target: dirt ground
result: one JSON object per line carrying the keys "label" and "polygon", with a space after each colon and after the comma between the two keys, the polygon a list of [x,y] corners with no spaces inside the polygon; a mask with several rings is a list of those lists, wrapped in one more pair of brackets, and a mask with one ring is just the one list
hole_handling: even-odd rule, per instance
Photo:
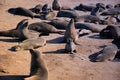
{"label": "dirt ground", "polygon": [[[46,36],[44,37],[47,41],[47,45],[41,48],[36,49],[41,52],[43,56],[45,62],[48,68],[49,74],[49,80],[120,80],[120,63],[118,62],[104,61],[106,62],[99,62],[95,63],[90,61],[89,57],[90,55],[100,51],[105,45],[110,44],[112,40],[108,39],[100,39],[98,33],[94,33],[87,36],[82,36],[84,37],[79,38],[79,42],[81,45],[82,46],[77,46],[77,52],[75,55],[71,55],[66,53],[60,53],[59,51],[63,50],[65,46],[65,43],[60,43],[63,38],[63,35],[55,34],[50,34],[50,36]],[[30,51],[23,51],[13,52],[9,50],[11,47],[18,44],[13,38],[7,37],[0,37],[0,77],[1,76],[13,75],[11,76],[20,75],[29,75],[30,71],[30,66],[31,56],[29,52]],[[47,3],[51,6],[53,0],[0,0],[4,2],[0,3],[0,31],[5,30],[7,30],[15,28],[18,22],[22,20],[27,18],[30,19],[30,23],[35,22],[39,22],[42,20],[38,19],[33,19],[26,17],[20,16],[16,16],[8,13],[7,11],[9,8],[22,6],[23,7],[27,8],[31,8],[40,3],[44,3],[43,4]],[[97,2],[101,2],[105,4],[115,4],[120,3],[120,1],[118,0],[59,0],[62,5],[64,5],[68,6],[72,8],[80,4],[80,3],[87,4],[96,4]],[[80,12],[80,15],[84,14],[82,13],[84,12]],[[4,70],[4,72],[2,71],[1,70]]]}

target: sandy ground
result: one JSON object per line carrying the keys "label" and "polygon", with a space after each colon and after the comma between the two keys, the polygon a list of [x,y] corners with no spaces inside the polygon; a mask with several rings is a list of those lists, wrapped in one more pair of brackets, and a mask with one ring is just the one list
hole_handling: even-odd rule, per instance
{"label": "sandy ground", "polygon": [[[95,63],[90,61],[89,57],[90,55],[100,51],[105,45],[110,44],[112,40],[108,39],[100,39],[98,33],[94,34],[91,34],[87,36],[81,37],[79,40],[79,44],[80,42],[81,46],[77,46],[77,52],[75,55],[71,55],[66,53],[60,53],[59,51],[63,50],[65,46],[65,44],[59,42],[63,39],[63,35],[55,34],[50,34],[50,36],[46,36],[44,37],[47,41],[47,45],[44,47],[37,49],[38,50],[41,52],[47,65],[49,73],[49,80],[120,80],[120,67],[119,69],[120,63],[118,62],[109,62],[111,61],[101,62]],[[9,49],[13,46],[18,44],[19,43],[12,39],[14,38],[4,37],[0,37],[0,76],[13,75],[11,76],[20,75],[28,75],[30,72],[30,66],[31,56],[29,52],[30,51],[25,51],[11,52]],[[30,22],[38,22],[41,20],[39,19],[33,19],[26,17],[19,16],[15,16],[11,14],[8,13],[7,10],[12,7],[17,7],[22,6],[26,8],[31,8],[40,3],[48,3],[51,7],[52,0],[4,0],[5,2],[5,4],[0,3],[0,31],[3,30],[7,30],[15,28],[18,22],[26,18],[30,19]],[[102,2],[106,4],[113,4],[120,3],[120,1],[118,0],[72,0],[58,0],[60,1],[62,5],[66,5],[72,8],[75,6],[79,5],[80,3],[89,4],[94,4],[98,2]],[[3,68],[4,72],[1,71]]]}

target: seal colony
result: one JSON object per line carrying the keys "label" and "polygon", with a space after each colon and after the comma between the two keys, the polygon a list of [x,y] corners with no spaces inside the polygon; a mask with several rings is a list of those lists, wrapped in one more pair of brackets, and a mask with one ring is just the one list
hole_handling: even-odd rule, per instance
{"label": "seal colony", "polygon": [[[115,5],[115,7],[109,4],[106,5],[102,3],[98,3],[94,5],[89,5],[81,4],[78,6],[74,8],[70,8],[65,6],[62,6],[59,2],[59,0],[53,0],[52,7],[52,8],[48,5],[50,4],[39,4],[34,7],[29,9],[22,7],[12,8],[8,9],[8,12],[15,15],[20,15],[25,17],[29,17],[33,19],[36,18],[41,19],[41,21],[32,23],[28,21],[30,20],[28,19],[24,19],[19,22],[16,27],[16,28],[4,31],[0,31],[0,36],[11,37],[16,38],[20,40],[19,44],[12,47],[13,51],[28,50],[31,54],[32,58],[30,76],[25,78],[33,78],[33,80],[48,80],[48,71],[43,58],[42,57],[41,52],[37,51],[39,50],[33,50],[41,47],[41,48],[45,46],[47,44],[48,46],[46,39],[43,38],[43,35],[47,35],[46,37],[50,35],[48,34],[57,34],[62,36],[62,39],[63,37],[65,41],[65,45],[63,49],[65,50],[65,53],[76,54],[77,54],[78,51],[76,47],[80,46],[81,45],[80,41],[78,44],[78,40],[83,36],[88,35],[92,33],[98,33],[101,40],[104,37],[108,39],[114,39],[112,40],[116,42],[109,45],[108,45],[102,49],[101,53],[95,57],[95,62],[111,61],[114,60],[115,57],[120,58],[117,54],[119,51],[120,30],[120,26],[119,22],[120,22],[119,16],[120,12],[119,13],[120,8],[119,4]],[[88,11],[90,12],[86,15],[82,15],[77,12],[80,10],[84,11]],[[104,27],[100,27],[104,25],[106,27],[102,28]],[[53,43],[55,42],[53,39]],[[100,18],[103,17],[105,18]],[[119,44],[114,44],[117,43]],[[0,80],[2,79],[1,77]]]}

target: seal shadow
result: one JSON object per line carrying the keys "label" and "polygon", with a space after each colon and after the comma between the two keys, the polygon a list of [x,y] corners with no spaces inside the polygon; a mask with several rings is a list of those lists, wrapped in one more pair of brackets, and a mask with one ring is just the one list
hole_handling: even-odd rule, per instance
{"label": "seal shadow", "polygon": [[68,54],[70,53],[66,53],[65,50],[66,49],[58,49],[60,50],[53,51],[43,52],[43,54]]}
{"label": "seal shadow", "polygon": [[20,42],[20,40],[18,39],[0,39],[0,41],[7,42]]}
{"label": "seal shadow", "polygon": [[95,61],[97,56],[100,54],[101,54],[102,50],[97,52],[96,51],[93,55],[92,53],[88,58],[89,58],[89,61],[93,62],[97,62]]}
{"label": "seal shadow", "polygon": [[47,40],[47,43],[56,43],[54,44],[59,43],[64,43],[64,37],[59,37],[51,40]]}
{"label": "seal shadow", "polygon": [[26,78],[26,76],[20,75],[10,75],[6,76],[0,76],[0,80],[26,80],[23,78]]}

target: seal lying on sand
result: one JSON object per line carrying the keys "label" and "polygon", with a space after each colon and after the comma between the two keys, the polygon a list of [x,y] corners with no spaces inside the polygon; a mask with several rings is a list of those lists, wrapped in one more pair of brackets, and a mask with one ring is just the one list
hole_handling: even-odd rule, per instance
{"label": "seal lying on sand", "polygon": [[63,17],[74,18],[74,19],[78,17],[80,15],[74,10],[60,10],[57,15],[57,17]]}
{"label": "seal lying on sand", "polygon": [[89,15],[80,15],[82,16],[77,16],[79,17],[75,18],[75,22],[83,22],[81,21],[85,22],[96,23],[100,21],[100,20],[97,16]]}
{"label": "seal lying on sand", "polygon": [[34,30],[40,32],[49,33],[53,33],[64,34],[64,31],[59,30],[57,29],[53,26],[44,22],[35,22],[37,23],[33,23],[29,25],[29,29],[32,30]]}
{"label": "seal lying on sand", "polygon": [[40,18],[40,15],[39,14],[35,14],[30,10],[22,7],[18,7],[16,8],[10,8],[8,11],[9,13],[17,15],[25,16],[33,18]]}
{"label": "seal lying on sand", "polygon": [[79,29],[83,28],[84,29],[90,30],[95,33],[97,33],[101,31],[103,29],[99,27],[101,26],[100,25],[91,23],[84,23],[76,22],[75,25],[76,28]]}
{"label": "seal lying on sand", "polygon": [[46,40],[40,37],[38,38],[33,38],[27,39],[15,46],[11,48],[13,51],[25,50],[34,49],[45,46],[46,42]]}
{"label": "seal lying on sand", "polygon": [[107,11],[103,11],[100,15],[106,16],[109,15],[115,16],[113,15],[119,15],[120,13],[120,7],[116,8],[108,9]]}
{"label": "seal lying on sand", "polygon": [[87,11],[92,11],[93,8],[94,10],[95,6],[91,5],[87,5],[81,4],[80,5],[75,7],[74,9],[76,10]]}
{"label": "seal lying on sand", "polygon": [[51,21],[47,23],[54,26],[58,29],[60,29],[65,30],[68,25],[69,21],[68,21],[64,19],[60,20],[62,19],[53,19],[55,20],[51,20]]}
{"label": "seal lying on sand", "polygon": [[107,45],[102,51],[102,53],[97,56],[95,61],[98,62],[102,62],[106,60],[109,60],[110,61],[114,59],[116,54],[118,50],[117,46],[114,44],[109,44],[111,45]]}
{"label": "seal lying on sand", "polygon": [[116,24],[117,23],[117,19],[116,18],[112,16],[108,16],[108,17],[104,19],[106,20],[101,20],[100,24],[108,25],[112,24]]}
{"label": "seal lying on sand", "polygon": [[32,57],[31,60],[31,73],[29,77],[25,78],[25,80],[48,80],[48,72],[47,67],[45,63],[43,57],[42,59],[42,55],[39,51],[31,49],[29,50],[30,52]]}
{"label": "seal lying on sand", "polygon": [[21,34],[21,32],[20,32],[22,28],[24,23],[26,23],[24,22],[28,20],[29,19],[24,19],[18,23],[16,28],[14,29],[9,30],[5,31],[0,31],[0,36],[13,37],[19,37]]}
{"label": "seal lying on sand", "polygon": [[120,39],[120,27],[117,25],[108,25],[105,29],[101,30],[100,35],[100,37],[110,38],[114,39],[118,40],[116,39]]}

